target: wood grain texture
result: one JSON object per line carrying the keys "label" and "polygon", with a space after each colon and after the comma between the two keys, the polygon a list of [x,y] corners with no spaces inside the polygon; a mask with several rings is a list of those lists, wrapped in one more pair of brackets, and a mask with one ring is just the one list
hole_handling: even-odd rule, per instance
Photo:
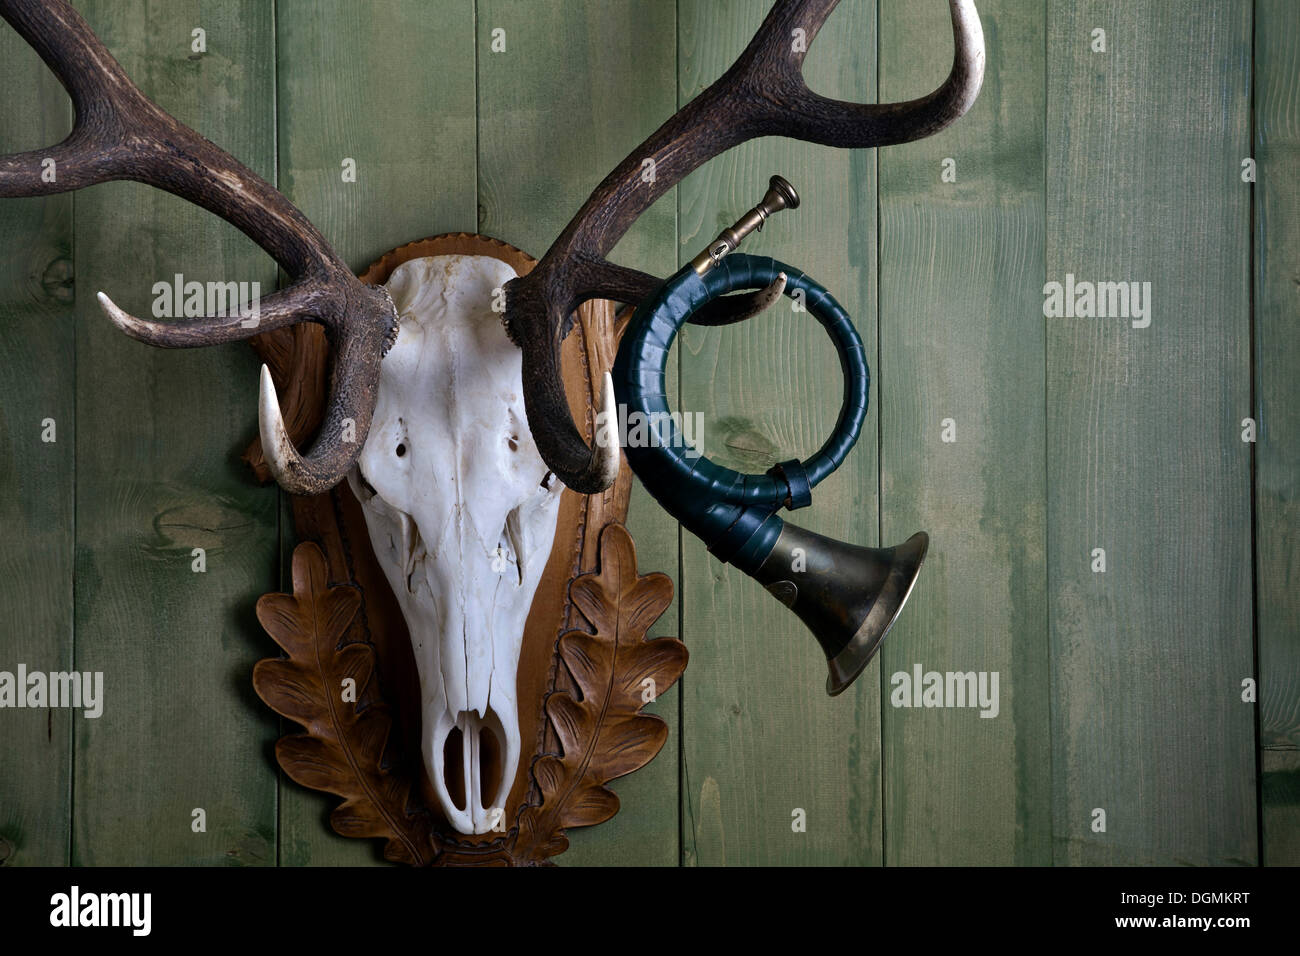
{"label": "wood grain texture", "polygon": [[[276,61],[279,80],[277,104],[280,188],[317,225],[348,264],[358,270],[395,246],[442,232],[475,229],[475,137],[474,6],[472,0],[394,0],[383,4],[381,17],[367,6],[339,0],[281,0],[277,5]],[[290,865],[354,865],[379,861],[374,847],[335,835],[325,821],[332,802],[284,780],[281,790],[281,862]],[[343,159],[356,160],[357,182],[342,181]],[[292,524],[282,525],[282,545],[293,548]]]}
{"label": "wood grain texture", "polygon": [[[265,643],[257,638],[250,595],[275,582],[275,492],[253,486],[236,455],[255,426],[256,366],[247,345],[167,352],[128,340],[103,317],[92,293],[104,288],[126,307],[148,310],[152,285],[181,273],[196,281],[261,281],[263,290],[273,288],[275,267],[254,244],[214,216],[155,190],[133,184],[109,184],[76,197],[77,353],[77,478],[76,628],[78,669],[105,672],[104,716],[76,727],[73,862],[80,864],[273,864],[275,860],[275,781],[267,771],[275,724],[253,699],[247,676]],[[128,3],[94,0],[81,7],[92,27],[145,92],[180,120],[222,144],[265,177],[274,173],[273,24],[265,3]],[[191,29],[207,30],[207,54],[191,54]],[[192,571],[193,548],[206,549],[206,573]],[[191,831],[194,808],[206,811],[206,833]]]}
{"label": "wood grain texture", "polygon": [[[1120,6],[1096,0],[1050,0],[1048,7],[1047,275],[1050,280],[1150,281],[1154,300],[1149,328],[1134,328],[1122,318],[1055,318],[1047,321],[1048,575],[1053,681],[1054,861],[1063,864],[1250,864],[1256,861],[1254,714],[1241,700],[1241,680],[1252,673],[1249,446],[1241,441],[1239,423],[1249,405],[1249,192],[1239,180],[1241,158],[1249,152],[1250,5],[1189,0],[1133,0]],[[1091,52],[1092,30],[1106,30],[1107,53]],[[1105,548],[1107,572],[1090,570],[1092,549]],[[1095,807],[1106,812],[1106,832],[1092,831]]]}
{"label": "wood grain texture", "polygon": [[[551,0],[522,4],[508,0],[480,0],[478,6],[479,230],[537,255],[548,247],[603,175],[676,109],[675,20],[672,5],[631,0]],[[677,788],[677,690],[673,688],[645,710],[666,716],[674,726],[662,751],[648,767],[610,784],[628,810],[596,828],[570,832],[570,848],[557,862],[561,865],[676,865],[679,859],[677,807],[671,796]],[[614,261],[663,275],[673,270],[676,211],[671,195],[648,211],[614,250]],[[642,571],[677,572],[677,525],[634,483],[628,521]],[[676,597],[652,630],[651,637],[680,636]],[[505,53],[491,52],[492,30],[505,30]]]}
{"label": "wood grain texture", "polygon": [[[683,534],[679,589],[683,604],[683,631],[693,659],[683,683],[683,753],[681,790],[685,861],[689,864],[869,864],[881,862],[880,736],[877,664],[839,698],[827,698],[825,657],[803,625],[752,579],[712,558],[698,539]],[[781,139],[764,139],[745,144],[702,167],[679,185],[679,260],[686,262],[761,197],[773,172],[787,177],[803,201],[746,242],[745,252],[770,255],[810,274],[845,307],[865,341],[875,342],[875,153],[834,149]],[[684,328],[677,345],[681,374],[680,411],[705,413],[703,452],[718,464],[744,472],[762,472],[778,461],[811,455],[833,429],[843,388],[834,347],[807,313],[795,314],[787,298],[763,315],[729,329]],[[679,5],[679,96],[683,103],[713,81],[735,59],[767,13],[765,0],[725,4],[690,0]],[[805,74],[815,92],[855,102],[875,101],[875,2],[844,0],[809,50]],[[811,508],[790,517],[797,525],[856,544],[874,544],[877,536],[876,411],[873,403],[861,440],[842,469],[816,489]],[[794,832],[794,811],[806,813],[806,832]]]}
{"label": "wood grain texture", "polygon": [[1262,788],[1262,834],[1263,844],[1262,863],[1267,866],[1294,866],[1300,859],[1300,750],[1264,749],[1261,756]]}
{"label": "wood grain texture", "polygon": [[1255,318],[1255,400],[1259,431],[1255,453],[1256,509],[1256,598],[1258,603],[1259,721],[1263,779],[1263,863],[1300,865],[1300,667],[1300,468],[1300,387],[1296,373],[1300,359],[1295,323],[1300,310],[1300,181],[1295,173],[1300,167],[1300,5],[1282,0],[1260,0],[1255,7],[1255,156],[1259,178],[1254,188]]}
{"label": "wood grain texture", "polygon": [[[0,525],[7,531],[0,540],[0,594],[5,625],[0,628],[0,669],[13,673],[21,662],[33,671],[67,671],[74,661],[72,598],[74,534],[75,362],[72,271],[72,196],[61,196],[0,202],[0,462]],[[4,710],[0,720],[0,865],[55,864],[68,860],[73,729],[85,719],[80,712],[64,710]],[[56,144],[70,131],[72,112],[66,93],[30,48],[8,27],[0,28],[0,88],[7,92],[0,106],[0,154]],[[56,442],[42,442],[42,421],[54,418]]]}
{"label": "wood grain texture", "polygon": [[[824,663],[808,633],[751,580],[718,563],[636,486],[629,519],[642,571],[668,571],[681,594],[651,633],[682,637],[693,654],[688,675],[653,707],[672,727],[665,749],[648,767],[612,784],[625,809],[604,825],[574,832],[560,865],[716,863],[1244,863],[1300,863],[1300,606],[1295,583],[1299,418],[1295,408],[1300,16],[1291,0],[978,0],[989,51],[985,87],[971,114],[934,140],[856,154],[780,140],[758,141],[707,165],[647,212],[611,258],[665,276],[759,198],[771,172],[789,176],[805,202],[745,245],[807,269],[848,308],[872,351],[872,410],[862,444],[795,522],[855,543],[893,542],[922,527],[934,536],[918,587],[876,664],[843,699],[823,696]],[[276,281],[272,260],[215,217],[140,185],[110,184],[71,197],[0,201],[0,521],[17,532],[0,541],[0,668],[104,670],[108,704],[98,721],[62,711],[0,711],[0,863],[272,863],[380,863],[378,851],[330,832],[328,799],[273,777],[276,724],[249,685],[254,661],[275,652],[252,614],[257,595],[288,586],[293,517],[284,497],[252,485],[238,455],[255,433],[256,360],[246,345],[163,353],[124,339],[98,311],[95,290],[147,315],[153,282],[187,278]],[[730,63],[760,23],[770,0],[389,0],[371,7],[334,0],[74,0],[132,76],[165,107],[286,191],[353,268],[406,241],[448,230],[484,231],[540,255],[609,168]],[[834,423],[839,366],[821,334],[780,309],[734,328],[685,331],[675,407],[706,413],[705,450],[747,471],[813,450]],[[813,89],[860,102],[922,94],[943,76],[952,42],[943,0],[878,0],[844,0],[808,56]],[[0,24],[0,151],[55,143],[71,123],[67,98],[30,49]],[[891,709],[889,674],[918,661],[928,668],[1000,671],[1001,715]],[[1042,319],[1042,282],[1077,279],[1152,281],[1156,312],[1147,330],[1112,319]],[[1259,710],[1239,701],[1252,664],[1251,593],[1258,617]],[[1250,577],[1251,453],[1254,471],[1257,582]],[[1239,177],[1243,157],[1259,160],[1251,237],[1251,187]],[[209,53],[192,58],[189,31],[205,27]],[[938,444],[940,418],[957,420],[957,444]],[[1260,421],[1254,449],[1239,436],[1246,415]],[[958,182],[940,183],[940,159],[956,158]],[[58,420],[58,443],[38,441],[45,416]],[[207,809],[208,833],[191,833],[190,810]],[[207,548],[207,574],[190,572],[194,546]],[[1090,572],[1092,548],[1106,547],[1108,572]],[[880,163],[880,277],[877,272],[876,164]],[[1256,822],[1255,713],[1263,820]],[[357,159],[358,183],[341,182],[343,158]],[[80,294],[70,303],[73,226]],[[1090,52],[1095,27],[1106,29],[1109,53]],[[1107,833],[1090,831],[1095,807],[1107,809]],[[808,832],[790,831],[794,808],[808,812]],[[1255,294],[1253,410],[1249,294]],[[507,52],[490,52],[495,27],[506,29]]]}
{"label": "wood grain texture", "polygon": [[[935,137],[880,152],[880,356],[876,394],[881,410],[882,543],[897,544],[919,529],[929,531],[932,543],[915,592],[883,647],[881,668],[884,732],[886,859],[890,865],[1050,863],[1050,733],[1045,581],[1044,326],[1041,295],[1044,269],[1044,5],[1020,0],[984,0],[980,4],[988,64],[979,100],[963,119]],[[951,57],[945,4],[886,1],[881,16],[881,99],[900,100],[920,95],[942,75]],[[926,671],[998,673],[998,710],[893,707],[894,673],[912,674],[917,663]],[[954,421],[956,442],[943,442],[943,421]],[[955,161],[956,182],[941,181],[947,159]]]}

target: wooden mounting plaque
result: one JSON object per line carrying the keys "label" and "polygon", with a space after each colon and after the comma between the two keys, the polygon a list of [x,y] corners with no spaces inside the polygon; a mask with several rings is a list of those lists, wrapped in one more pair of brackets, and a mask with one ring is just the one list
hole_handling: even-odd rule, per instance
{"label": "wooden mounting plaque", "polygon": [[[293,554],[293,594],[267,594],[258,603],[258,618],[287,656],[261,661],[254,672],[254,689],[271,708],[302,725],[305,732],[283,737],[276,757],[286,774],[300,784],[345,798],[330,820],[342,835],[384,839],[387,859],[418,865],[542,864],[568,847],[564,829],[601,823],[618,811],[618,799],[604,784],[653,760],[668,735],[663,720],[640,712],[646,685],[661,694],[679,678],[687,663],[686,647],[675,639],[646,640],[646,632],[671,601],[672,583],[664,574],[638,575],[633,542],[624,526],[632,477],[625,463],[614,486],[598,496],[563,492],[554,544],[527,620],[517,679],[520,728],[524,749],[504,817],[505,832],[471,836],[454,833],[442,818],[419,756],[419,686],[405,623],[373,553],[359,503],[344,482],[325,495],[291,498],[299,544]],[[320,326],[306,323],[258,336],[252,343],[272,371],[291,438],[304,446],[320,423],[326,389],[328,346]],[[604,301],[585,304],[562,350],[562,370],[573,414],[591,440],[602,372],[610,367],[626,320]],[[461,232],[410,243],[384,255],[360,276],[367,283],[383,283],[401,263],[417,257],[451,254],[491,255],[524,275],[536,261],[507,243]],[[270,480],[258,441],[244,455],[261,480]],[[356,702],[342,702],[339,688],[347,676],[355,680]]]}

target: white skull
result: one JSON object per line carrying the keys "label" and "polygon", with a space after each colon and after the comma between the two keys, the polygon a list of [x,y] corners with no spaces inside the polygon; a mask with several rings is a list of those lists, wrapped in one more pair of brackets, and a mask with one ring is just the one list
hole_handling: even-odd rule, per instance
{"label": "white skull", "polygon": [[[492,301],[515,271],[494,257],[453,255],[411,260],[397,268],[387,283],[400,317],[400,335],[382,362],[374,422],[349,484],[363,505],[372,545],[398,601],[410,633],[421,686],[422,752],[425,766],[449,822],[461,833],[482,833],[499,825],[521,753],[515,682],[525,622],[554,538],[562,485],[546,468],[531,438],[522,402],[520,350],[509,341]],[[448,782],[458,777],[463,784],[464,805],[454,799]],[[459,750],[447,757],[448,738],[459,729]]]}

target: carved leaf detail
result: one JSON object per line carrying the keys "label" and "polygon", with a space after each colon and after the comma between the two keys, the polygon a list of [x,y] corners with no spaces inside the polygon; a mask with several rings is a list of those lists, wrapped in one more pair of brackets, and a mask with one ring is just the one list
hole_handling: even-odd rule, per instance
{"label": "carved leaf detail", "polygon": [[558,652],[581,696],[558,690],[547,698],[545,709],[562,748],[562,755],[547,754],[534,762],[533,773],[542,797],[541,805],[524,807],[519,818],[518,850],[538,862],[566,850],[568,843],[564,828],[598,824],[612,817],[620,807],[617,795],[604,784],[644,766],[658,753],[667,738],[668,726],[659,717],[641,713],[647,680],[653,681],[654,694],[663,693],[677,681],[687,665],[687,647],[675,638],[645,639],[648,629],[671,603],[672,585],[666,574],[637,575],[635,548],[625,527],[611,523],[601,533],[597,571],[577,576],[570,585],[570,598],[595,631],[570,630],[559,637]]}
{"label": "carved leaf detail", "polygon": [[[405,814],[412,782],[386,770],[381,763],[393,721],[375,685],[375,652],[370,645],[357,642],[339,645],[362,604],[359,591],[353,586],[329,586],[325,556],[316,544],[308,541],[295,548],[292,560],[293,594],[266,594],[257,601],[258,621],[289,657],[258,661],[253,674],[254,689],[272,710],[302,725],[306,732],[282,737],[276,747],[277,760],[288,776],[301,785],[339,795],[345,801],[331,813],[331,824],[342,836],[386,838],[385,856],[392,861],[421,865],[429,863],[437,853],[425,817]],[[344,699],[345,679],[355,680],[355,702]]]}

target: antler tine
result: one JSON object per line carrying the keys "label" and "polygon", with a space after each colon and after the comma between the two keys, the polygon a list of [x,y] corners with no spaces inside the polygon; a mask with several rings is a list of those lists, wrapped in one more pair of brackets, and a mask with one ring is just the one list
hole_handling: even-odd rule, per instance
{"label": "antler tine", "polygon": [[[570,329],[578,304],[600,296],[634,304],[659,285],[659,280],[607,262],[605,257],[635,220],[669,189],[704,162],[751,138],[778,135],[839,147],[866,147],[899,144],[934,134],[964,114],[977,96],[984,73],[983,34],[973,0],[949,0],[955,39],[954,65],[946,81],[930,95],[904,103],[849,104],[814,94],[803,81],[802,68],[807,48],[839,0],[777,0],[749,45],[725,74],[668,120],[614,169],[598,186],[532,272],[507,284],[506,329],[523,353],[525,404],[540,454],[561,481],[576,491],[593,494],[609,486],[609,450],[589,448],[574,424],[558,378],[560,344]],[[716,326],[761,312],[770,289],[728,298],[698,318]],[[648,182],[641,176],[645,160],[654,162],[655,176]],[[803,29],[806,44],[792,43],[794,29]]]}
{"label": "antler tine", "polygon": [[[314,443],[306,455],[299,454],[285,428],[274,385],[268,367],[262,366],[259,400],[259,428],[268,466],[279,484],[300,494],[318,494],[329,490],[352,466],[360,452],[369,430],[377,398],[379,362],[389,345],[379,339],[387,334],[374,325],[363,327],[351,326],[339,337],[331,337],[330,402]],[[386,289],[377,286],[377,291],[393,306]]]}
{"label": "antler tine", "polygon": [[[777,3],[736,66],[748,66],[739,82],[758,83],[753,93],[768,92],[762,135],[778,135],[841,148],[869,148],[906,143],[935,134],[966,113],[973,104],[981,87],[985,62],[982,28],[973,0],[949,0],[954,38],[954,61],[949,76],[942,85],[924,97],[899,103],[861,104],[835,100],[812,92],[806,85],[801,68],[809,46],[839,0],[802,0],[794,4]],[[791,48],[790,36],[795,28],[805,29],[806,41],[797,51]]]}
{"label": "antler tine", "polygon": [[277,190],[224,151],[156,106],[133,84],[112,55],[67,0],[0,0],[0,14],[38,53],[69,92],[77,114],[72,133],[58,146],[0,157],[0,198],[48,195],[115,180],[134,180],[177,195],[229,221],[271,255],[292,279],[291,285],[262,301],[256,311],[159,323],[127,314],[100,292],[100,305],[121,330],[146,343],[166,347],[197,347],[243,339],[300,321],[314,321],[324,325],[335,356],[326,422],[307,456],[263,431],[263,442],[282,456],[271,467],[287,491],[316,494],[338,483],[359,455],[373,413],[380,361],[397,335],[397,313],[386,291],[362,285],[303,214]]}
{"label": "antler tine", "polygon": [[305,315],[330,312],[328,291],[320,283],[310,280],[301,280],[288,288],[276,292],[260,301],[255,312],[243,313],[234,310],[228,315],[173,321],[160,321],[138,318],[122,310],[103,292],[96,293],[100,306],[113,323],[127,335],[145,343],[166,348],[198,347],[235,341],[303,321]]}

